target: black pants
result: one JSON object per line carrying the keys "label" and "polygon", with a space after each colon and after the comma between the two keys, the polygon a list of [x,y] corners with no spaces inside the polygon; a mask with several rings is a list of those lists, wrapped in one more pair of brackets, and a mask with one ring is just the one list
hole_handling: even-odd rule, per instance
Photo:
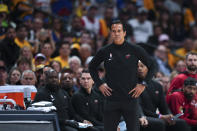
{"label": "black pants", "polygon": [[135,98],[134,100],[128,101],[123,101],[119,102],[115,101],[105,101],[104,110],[104,131],[117,131],[117,128],[120,121],[120,117],[123,116],[126,123],[127,129],[127,131],[138,131],[139,129],[139,124],[137,112],[137,101]]}
{"label": "black pants", "polygon": [[183,120],[181,119],[175,119],[176,123],[175,125],[169,125],[163,120],[158,118],[148,117],[147,116],[148,123],[149,123],[147,127],[140,127],[140,131],[190,131],[188,124]]}

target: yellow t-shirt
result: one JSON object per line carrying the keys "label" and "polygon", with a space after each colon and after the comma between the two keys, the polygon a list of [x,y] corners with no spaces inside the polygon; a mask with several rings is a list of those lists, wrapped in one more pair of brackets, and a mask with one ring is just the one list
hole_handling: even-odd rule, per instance
{"label": "yellow t-shirt", "polygon": [[32,47],[28,41],[24,40],[23,42],[19,41],[20,40],[16,37],[14,41],[18,47],[23,48],[25,46],[27,46],[31,48],[32,50]]}
{"label": "yellow t-shirt", "polygon": [[64,68],[64,67],[69,68],[68,62],[68,58],[65,60],[63,59],[59,56],[55,57],[54,59],[52,59],[61,63],[61,67]]}
{"label": "yellow t-shirt", "polygon": [[195,19],[192,13],[191,9],[187,8],[184,10],[184,24],[186,29],[188,30],[191,26],[195,24]]}

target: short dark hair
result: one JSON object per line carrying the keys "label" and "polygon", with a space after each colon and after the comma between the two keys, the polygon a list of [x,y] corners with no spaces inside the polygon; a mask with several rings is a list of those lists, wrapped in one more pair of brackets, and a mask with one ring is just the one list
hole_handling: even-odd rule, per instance
{"label": "short dark hair", "polygon": [[87,69],[83,69],[82,72],[83,73],[89,73],[91,72]]}
{"label": "short dark hair", "polygon": [[61,70],[61,74],[67,73],[71,74],[75,73],[69,68],[64,68]]}
{"label": "short dark hair", "polygon": [[189,77],[184,81],[184,86],[197,86],[197,80],[195,78]]}
{"label": "short dark hair", "polygon": [[112,21],[111,26],[112,28],[112,25],[117,24],[121,24],[123,28],[123,31],[126,31],[126,29],[122,21],[118,19],[116,19]]}
{"label": "short dark hair", "polygon": [[70,47],[70,43],[67,41],[60,41],[59,45],[61,46],[59,46],[60,48],[58,49],[62,48],[63,45],[69,45]]}
{"label": "short dark hair", "polygon": [[20,57],[17,61],[17,66],[19,66],[19,64],[23,63],[27,63],[31,68],[32,66],[32,64],[30,60],[25,57]]}
{"label": "short dark hair", "polygon": [[187,60],[189,55],[196,55],[197,57],[197,53],[195,52],[188,52],[186,55],[185,59]]}

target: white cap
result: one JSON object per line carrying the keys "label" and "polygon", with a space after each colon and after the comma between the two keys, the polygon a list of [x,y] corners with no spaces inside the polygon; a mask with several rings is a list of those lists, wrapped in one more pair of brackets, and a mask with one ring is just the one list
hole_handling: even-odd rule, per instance
{"label": "white cap", "polygon": [[35,57],[35,59],[40,58],[44,58],[42,59],[46,60],[46,58],[44,54],[40,53],[38,53]]}
{"label": "white cap", "polygon": [[169,36],[166,34],[162,34],[160,35],[158,41],[159,39],[159,42],[165,41],[169,41]]}

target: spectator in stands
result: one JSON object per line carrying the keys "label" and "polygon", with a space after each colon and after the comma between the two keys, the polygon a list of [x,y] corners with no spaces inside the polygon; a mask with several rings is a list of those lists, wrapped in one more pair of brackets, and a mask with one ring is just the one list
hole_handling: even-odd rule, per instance
{"label": "spectator in stands", "polygon": [[163,10],[162,12],[161,10],[160,16],[158,22],[158,23],[161,28],[163,32],[164,33],[168,35],[170,35],[170,27],[171,23],[170,14],[168,10]]}
{"label": "spectator in stands", "polygon": [[176,61],[178,62],[176,63],[174,68],[170,76],[170,80],[171,82],[173,78],[174,80],[174,76],[175,77],[180,73],[184,72],[186,69],[186,65],[185,61],[181,60],[178,60],[180,61]]}
{"label": "spectator in stands", "polygon": [[19,53],[20,49],[16,44],[14,40],[16,36],[16,33],[14,28],[12,27],[8,27],[6,34],[6,36],[2,42],[0,44],[0,59],[2,59],[5,63],[7,65],[8,69],[11,69],[12,67],[16,62],[19,56]]}
{"label": "spectator in stands", "polygon": [[24,16],[23,20],[23,24],[27,27],[27,31],[28,33],[27,40],[32,44],[30,45],[34,45],[35,41],[36,38],[34,37],[36,37],[33,30],[33,16],[31,15],[27,15],[25,16]]}
{"label": "spectator in stands", "polygon": [[[160,130],[165,131],[165,130],[172,131],[177,130],[188,131],[187,128],[188,130],[187,124],[183,121],[179,119],[174,119],[167,105],[162,87],[159,83],[153,80],[150,81],[146,83],[147,85],[146,90],[141,94],[140,99],[140,105],[145,116],[146,116],[150,126],[149,126],[143,130],[147,131],[151,131],[151,124],[153,124],[154,125],[159,123],[159,128],[156,130]],[[138,63],[138,67],[139,81],[143,81],[146,75],[147,75],[148,69],[140,60]],[[159,114],[158,115],[156,111],[157,109],[159,110]]]}
{"label": "spectator in stands", "polygon": [[102,111],[103,105],[102,101],[97,93],[93,90],[93,86],[94,82],[90,75],[90,74],[88,70],[83,70],[81,75],[80,80],[81,87],[78,92],[73,95],[72,99],[72,103],[74,108],[79,115],[83,118],[89,121],[96,127],[102,131],[104,130],[103,115]]}
{"label": "spectator in stands", "polygon": [[61,63],[58,61],[56,61],[54,60],[50,62],[49,66],[53,68],[57,73],[61,73],[62,67],[61,68]]}
{"label": "spectator in stands", "polygon": [[147,16],[148,10],[143,7],[138,9],[138,14],[137,18],[129,20],[128,22],[132,27],[133,28],[133,32],[136,43],[146,43],[148,40],[149,36],[153,35],[153,28],[152,24],[148,19],[147,21]]}
{"label": "spectator in stands", "polygon": [[51,34],[54,41],[54,42],[58,43],[57,42],[61,40],[62,34],[64,27],[63,26],[63,22],[59,19],[55,18],[54,20],[53,18],[52,27],[53,25],[52,33]]}
{"label": "spectator in stands", "polygon": [[169,106],[171,110],[174,115],[178,114],[183,113],[181,117],[180,115],[180,118],[186,121],[191,127],[192,131],[196,131],[197,129],[197,94],[197,80],[194,78],[188,77],[188,78],[184,80],[184,83],[183,87],[181,91],[172,93],[172,94],[169,99]]}
{"label": "spectator in stands", "polygon": [[98,12],[98,7],[93,5],[93,6],[90,7],[87,12],[87,15],[82,17],[82,21],[85,29],[89,31],[94,33],[96,35],[100,35],[98,34],[102,35],[100,31],[101,31],[101,27],[100,23],[99,18],[96,17]]}
{"label": "spectator in stands", "polygon": [[186,68],[186,64],[184,60],[179,60],[176,64],[174,69],[179,73],[184,72]]}
{"label": "spectator in stands", "polygon": [[192,51],[194,48],[194,41],[190,38],[186,38],[183,42],[183,46],[179,48],[174,51],[174,63],[175,63],[179,60],[184,60],[187,53]]}
{"label": "spectator in stands", "polygon": [[55,57],[54,60],[59,61],[61,63],[61,67],[64,68],[64,67],[68,68],[69,66],[68,61],[70,54],[70,44],[67,42],[62,42],[60,47],[59,50],[59,56]]}
{"label": "spectator in stands", "polygon": [[26,58],[22,57],[21,58],[17,60],[17,66],[21,72],[22,72],[26,70],[31,70],[32,68],[32,62]]}
{"label": "spectator in stands", "polygon": [[8,84],[13,85],[20,85],[21,73],[19,69],[15,67],[13,67],[10,71],[8,75]]}
{"label": "spectator in stands", "polygon": [[16,44],[19,48],[24,48],[22,47],[27,46],[32,47],[28,41],[24,39],[26,38],[28,34],[27,33],[27,29],[25,25],[18,25],[16,28],[16,38],[14,40]]}
{"label": "spectator in stands", "polygon": [[171,52],[171,48],[174,48],[172,47],[174,46],[171,47],[171,43],[169,35],[165,34],[161,34],[160,36],[159,34],[158,42],[159,40],[159,45],[162,45],[166,47],[167,49],[167,51],[168,63],[171,68],[174,68],[175,63],[174,60],[174,56]]}
{"label": "spectator in stands", "polygon": [[8,77],[6,67],[4,66],[0,66],[0,86],[3,86],[7,85],[6,81],[7,79],[7,75]]}
{"label": "spectator in stands", "polygon": [[[81,17],[79,17],[76,15],[74,15],[72,19],[71,26],[71,30],[70,31],[71,33],[74,37],[75,38],[77,39],[81,37],[82,32],[84,29],[83,24],[82,26],[82,22],[80,18]],[[74,40],[74,42],[77,42],[77,40]]]}
{"label": "spectator in stands", "polygon": [[34,60],[33,59],[33,55],[30,47],[28,46],[23,46],[25,47],[21,48],[19,58],[21,57],[25,57],[26,58],[30,61]]}
{"label": "spectator in stands", "polygon": [[162,34],[162,30],[161,26],[157,25],[155,26],[154,27],[154,34],[148,38],[148,44],[155,45],[153,46],[158,46],[159,42],[158,40],[160,35]]}
{"label": "spectator in stands", "polygon": [[84,42],[81,46],[79,51],[80,57],[82,64],[81,65],[85,66],[85,63],[88,57],[90,57],[92,54],[92,49],[90,45],[85,43]]}
{"label": "spectator in stands", "polygon": [[44,22],[43,21],[41,18],[35,18],[33,21],[33,28],[35,36],[36,36],[36,35],[43,27]]}
{"label": "spectator in stands", "polygon": [[78,70],[82,65],[81,64],[81,59],[80,58],[76,56],[73,56],[69,58],[68,63],[70,68],[74,73],[74,77],[76,77],[76,74]]}
{"label": "spectator in stands", "polygon": [[42,64],[45,65],[46,63],[46,58],[42,53],[38,53],[35,57],[35,58],[34,61],[35,59],[34,65],[35,63],[35,67]]}
{"label": "spectator in stands", "polygon": [[170,35],[172,40],[178,42],[177,45],[178,46],[180,47],[181,46],[180,43],[182,41],[186,38],[187,34],[186,29],[185,31],[184,24],[183,15],[179,12],[175,12],[172,16],[172,22],[171,31]]}
{"label": "spectator in stands", "polygon": [[5,34],[8,26],[9,17],[9,13],[8,6],[5,4],[1,3],[0,6],[0,25],[1,23],[0,30],[0,41],[4,39],[5,38]]}
{"label": "spectator in stands", "polygon": [[26,70],[22,73],[21,80],[21,84],[24,85],[34,85],[35,87],[37,79],[35,73],[31,70]]}
{"label": "spectator in stands", "polygon": [[41,52],[46,58],[46,63],[44,64],[49,65],[50,61],[52,61],[52,58],[51,57],[55,49],[55,45],[52,45],[54,44],[49,42],[49,41],[47,41],[41,44]]}
{"label": "spectator in stands", "polygon": [[94,35],[93,37],[89,31],[83,31],[82,35],[81,33],[80,43],[86,43],[90,45],[93,51],[95,51],[95,47],[96,48],[93,40],[94,38],[93,39]]}
{"label": "spectator in stands", "polygon": [[110,26],[112,22],[114,15],[114,10],[113,12],[114,8],[114,7],[110,5],[107,5],[103,14],[104,16],[103,17],[105,18],[101,19],[100,20],[101,30],[101,34],[104,36],[102,37],[106,37],[104,38],[108,37],[110,28]]}
{"label": "spectator in stands", "polygon": [[155,59],[158,65],[159,69],[159,71],[160,71],[164,74],[168,76],[169,76],[171,72],[171,68],[168,64],[168,54],[167,56],[168,51],[166,47],[163,45],[159,45],[156,50],[154,56]]}

